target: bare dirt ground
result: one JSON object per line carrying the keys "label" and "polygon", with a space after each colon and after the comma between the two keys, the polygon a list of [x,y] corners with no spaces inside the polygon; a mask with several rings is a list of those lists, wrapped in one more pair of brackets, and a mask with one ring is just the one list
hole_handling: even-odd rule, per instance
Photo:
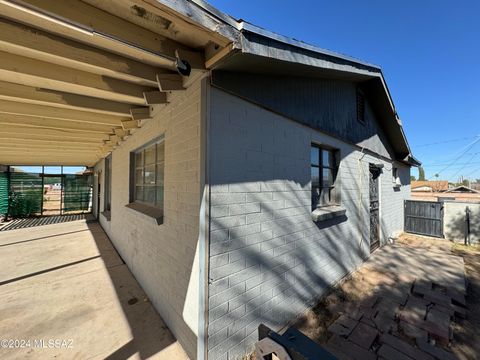
{"label": "bare dirt ground", "polygon": [[[432,252],[433,256],[437,253],[449,254],[463,257],[465,264],[468,285],[466,301],[467,309],[467,319],[458,319],[453,326],[454,337],[450,349],[457,358],[471,360],[480,358],[480,246],[465,246],[447,241],[408,234],[403,234],[396,243],[401,246],[425,249]],[[313,308],[306,312],[295,324],[298,329],[316,342],[322,345],[326,344],[331,335],[327,329],[340,315],[353,311],[359,304],[371,298],[379,288],[395,288],[397,284],[388,273],[374,267],[362,266],[359,270],[344,279]]]}
{"label": "bare dirt ground", "polygon": [[46,193],[44,194],[43,207],[43,214],[46,215],[56,215],[60,214],[61,200],[61,190],[55,189],[48,189]]}

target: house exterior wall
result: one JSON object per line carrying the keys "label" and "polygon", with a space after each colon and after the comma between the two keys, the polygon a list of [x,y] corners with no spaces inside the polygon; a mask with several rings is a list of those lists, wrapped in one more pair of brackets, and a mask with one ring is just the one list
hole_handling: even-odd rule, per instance
{"label": "house exterior wall", "polygon": [[[165,322],[192,359],[196,359],[199,307],[199,269],[198,248],[201,186],[200,135],[201,111],[201,80],[198,79],[183,92],[175,92],[170,96],[168,105],[154,106],[152,119],[146,120],[138,130],[112,152],[112,172],[111,221],[100,213],[99,219],[102,226],[125,262],[134,275]],[[125,206],[129,203],[129,195],[130,153],[162,135],[165,139],[165,170],[164,217],[163,224],[158,225],[154,219]],[[102,188],[101,211],[104,210],[105,173],[104,160],[96,165],[95,172],[100,178]]]}
{"label": "house exterior wall", "polygon": [[357,121],[357,92],[361,87],[361,83],[345,80],[304,77],[275,76],[271,75],[241,73],[222,71],[214,71],[212,76],[214,85],[231,93],[248,100],[281,115],[333,136],[361,146],[385,157],[390,157],[393,152],[381,127],[375,117],[370,98],[365,95],[365,124]]}
{"label": "house exterior wall", "polygon": [[[209,158],[210,208],[208,353],[210,359],[235,359],[251,349],[257,338],[257,327],[261,322],[277,330],[299,315],[333,284],[360,265],[369,254],[369,163],[384,164],[383,172],[380,177],[380,200],[381,242],[385,242],[389,236],[395,236],[403,230],[403,200],[409,197],[409,168],[354,145],[344,142],[267,110],[216,88],[211,88],[209,124]],[[341,160],[339,172],[342,206],[346,208],[346,216],[320,223],[313,222],[311,217],[310,150],[311,142],[328,145],[339,150]],[[392,162],[397,168],[402,186],[394,190],[392,179]],[[385,144],[377,137],[375,147],[383,154],[388,153]]]}

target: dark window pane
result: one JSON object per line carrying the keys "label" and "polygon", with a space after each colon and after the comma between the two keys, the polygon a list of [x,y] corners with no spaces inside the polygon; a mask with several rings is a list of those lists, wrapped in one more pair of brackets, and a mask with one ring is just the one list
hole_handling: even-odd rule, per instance
{"label": "dark window pane", "polygon": [[145,167],[145,184],[148,185],[155,185],[155,170],[156,166],[154,165],[150,165]]}
{"label": "dark window pane", "polygon": [[320,178],[319,173],[320,169],[317,167],[311,167],[311,177],[312,187],[315,186],[317,186],[317,188],[320,184]]}
{"label": "dark window pane", "polygon": [[145,149],[145,165],[148,165],[155,164],[156,149],[156,145],[155,144]]}
{"label": "dark window pane", "polygon": [[315,147],[311,147],[311,164],[314,165],[319,165],[319,148]]}
{"label": "dark window pane", "polygon": [[135,166],[136,168],[140,168],[143,167],[143,151],[140,151],[135,154]]}
{"label": "dark window pane", "polygon": [[137,169],[135,172],[135,184],[138,185],[143,185],[144,181],[143,174],[143,169]]}
{"label": "dark window pane", "polygon": [[322,162],[324,167],[329,167],[333,168],[334,166],[334,159],[333,152],[329,150],[322,150]]}
{"label": "dark window pane", "polygon": [[157,164],[157,165],[156,184],[159,185],[163,185],[164,183],[164,162]]}
{"label": "dark window pane", "polygon": [[156,187],[153,186],[153,187],[146,186],[144,189],[144,202],[154,205],[155,203],[155,199]]}
{"label": "dark window pane", "polygon": [[143,201],[144,199],[144,195],[143,186],[136,186],[135,191],[135,200]]}
{"label": "dark window pane", "polygon": [[164,142],[157,144],[157,163],[163,162],[165,158],[164,143]]}
{"label": "dark window pane", "polygon": [[324,168],[323,170],[322,168],[322,186],[324,187],[328,187],[333,186],[333,176],[332,171],[333,170]]}

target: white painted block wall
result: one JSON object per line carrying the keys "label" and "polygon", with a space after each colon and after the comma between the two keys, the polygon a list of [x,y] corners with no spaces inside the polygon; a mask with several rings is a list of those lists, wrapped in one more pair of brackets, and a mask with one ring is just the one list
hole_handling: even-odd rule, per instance
{"label": "white painted block wall", "polygon": [[[196,80],[186,91],[176,92],[170,96],[168,105],[155,106],[152,119],[144,122],[141,128],[137,131],[112,153],[112,182],[111,221],[100,215],[101,224],[124,260],[168,326],[191,357],[196,359],[198,323],[198,301],[199,278],[198,249],[200,198],[200,133],[201,111],[201,80]],[[165,135],[165,202],[164,223],[158,226],[152,218],[124,206],[129,203],[129,160],[131,152],[163,134]],[[104,175],[103,161],[94,168],[96,172],[102,171],[101,178],[103,191]]]}
{"label": "white painted block wall", "polygon": [[[362,152],[359,147],[345,143],[282,117],[212,87],[211,97],[209,145],[210,149],[210,213],[209,316],[208,339],[209,359],[235,359],[251,349],[257,338],[257,327],[261,322],[277,330],[301,313],[337,281],[360,265],[369,254],[369,163],[385,164],[380,180],[380,209],[382,243],[390,236],[397,236],[403,229],[403,200],[409,197],[410,168],[398,164],[402,185],[398,191],[394,190],[392,179],[392,161]],[[339,172],[342,204],[347,210],[346,218],[316,225],[311,219],[310,166],[310,146],[312,142],[329,145],[340,150],[341,160]]]}

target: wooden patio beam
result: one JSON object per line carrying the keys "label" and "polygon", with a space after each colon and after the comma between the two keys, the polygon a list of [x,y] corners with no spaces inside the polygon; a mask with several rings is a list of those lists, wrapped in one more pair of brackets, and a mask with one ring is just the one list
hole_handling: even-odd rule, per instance
{"label": "wooden patio beam", "polygon": [[33,59],[4,52],[0,52],[0,80],[24,85],[43,88],[81,95],[121,102],[139,105],[145,105],[144,92],[149,90],[149,88],[129,83],[124,81],[86,72]]}
{"label": "wooden patio beam", "polygon": [[169,71],[155,67],[121,56],[68,39],[0,18],[0,50],[10,53],[80,70],[114,78],[144,86],[156,87],[156,74]]}
{"label": "wooden patio beam", "polygon": [[[179,43],[92,6],[79,0],[62,1],[52,0],[24,0],[21,5],[4,0],[0,0],[0,14],[4,17],[36,27],[52,33],[66,37],[149,64],[175,70],[175,51],[180,49],[189,50]],[[199,63],[197,58],[203,58],[203,54],[195,53],[195,58],[185,59],[192,64]]]}
{"label": "wooden patio beam", "polygon": [[87,112],[95,113],[100,117],[107,115],[123,117],[130,117],[130,111],[131,105],[112,101],[58,91],[28,86],[0,81],[0,100],[14,101],[22,103],[48,106],[65,109],[76,110]]}
{"label": "wooden patio beam", "polygon": [[24,115],[22,116],[56,119],[60,120],[80,122],[96,124],[101,124],[113,126],[121,126],[121,122],[125,120],[131,120],[131,116],[127,117],[123,117],[80,111],[47,106],[0,100],[0,114]]}
{"label": "wooden patio beam", "polygon": [[0,127],[0,136],[4,137],[7,135],[12,137],[25,139],[46,138],[61,140],[62,139],[77,139],[84,140],[87,142],[100,142],[109,138],[109,134],[99,133],[94,133],[82,131],[62,130],[39,128],[35,128],[16,125],[4,125]]}
{"label": "wooden patio beam", "polygon": [[[55,119],[40,117],[30,117],[22,115],[8,114],[0,114],[0,125],[17,125],[26,127],[47,129],[64,130],[108,134],[112,132],[112,126],[110,125],[88,123]],[[117,126],[120,129],[122,129],[120,122]],[[1,133],[1,126],[0,131]]]}

